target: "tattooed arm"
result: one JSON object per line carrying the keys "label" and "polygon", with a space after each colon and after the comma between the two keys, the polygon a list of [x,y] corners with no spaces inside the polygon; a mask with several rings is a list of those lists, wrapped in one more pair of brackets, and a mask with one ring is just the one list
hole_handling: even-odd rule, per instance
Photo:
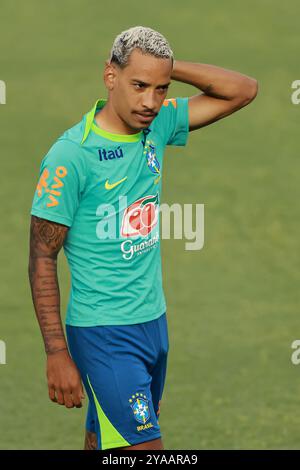
{"label": "tattooed arm", "polygon": [[31,215],[29,265],[28,269],[33,303],[43,338],[47,357],[47,372],[49,396],[51,400],[69,408],[82,406],[81,401],[84,397],[80,376],[77,368],[69,354],[60,315],[60,294],[57,275],[57,257],[68,231],[68,227],[60,224]]}

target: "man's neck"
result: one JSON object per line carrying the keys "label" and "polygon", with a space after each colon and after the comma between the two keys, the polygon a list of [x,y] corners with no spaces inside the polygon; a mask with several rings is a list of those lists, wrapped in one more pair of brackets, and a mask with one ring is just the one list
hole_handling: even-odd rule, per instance
{"label": "man's neck", "polygon": [[115,112],[111,105],[108,103],[95,114],[95,120],[98,127],[108,132],[117,134],[126,135],[135,134],[139,132],[138,130],[135,130],[126,125]]}

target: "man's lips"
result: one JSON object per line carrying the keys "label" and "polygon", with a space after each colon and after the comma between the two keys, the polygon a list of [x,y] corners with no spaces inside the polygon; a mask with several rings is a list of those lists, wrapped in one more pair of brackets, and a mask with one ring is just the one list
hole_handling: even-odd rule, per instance
{"label": "man's lips", "polygon": [[156,115],[156,113],[151,113],[153,114],[148,113],[136,112],[134,113],[142,117],[147,119],[148,118],[154,118]]}

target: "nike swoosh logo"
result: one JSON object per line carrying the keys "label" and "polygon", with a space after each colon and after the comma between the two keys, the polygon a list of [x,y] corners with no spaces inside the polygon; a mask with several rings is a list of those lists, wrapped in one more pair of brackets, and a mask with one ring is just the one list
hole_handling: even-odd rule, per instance
{"label": "nike swoosh logo", "polygon": [[110,190],[114,188],[123,182],[127,179],[127,176],[122,179],[114,183],[110,184],[108,180],[106,180],[105,185],[105,189]]}

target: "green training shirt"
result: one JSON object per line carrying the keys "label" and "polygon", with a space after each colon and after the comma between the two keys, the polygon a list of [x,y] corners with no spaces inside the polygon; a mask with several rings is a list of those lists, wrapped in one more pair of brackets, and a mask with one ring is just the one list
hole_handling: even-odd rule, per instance
{"label": "green training shirt", "polygon": [[165,100],[158,114],[147,129],[132,135],[113,134],[99,128],[94,119],[95,113],[105,105],[106,100],[98,100],[92,110],[85,115],[79,123],[65,132],[54,144],[41,162],[39,177],[30,214],[70,227],[64,242],[64,251],[71,271],[71,287],[67,309],[66,324],[76,326],[121,325],[139,323],[156,319],[166,311],[166,305],[162,282],[159,225],[159,209],[162,181],[163,155],[166,145],[185,145],[188,137],[188,97]]}

